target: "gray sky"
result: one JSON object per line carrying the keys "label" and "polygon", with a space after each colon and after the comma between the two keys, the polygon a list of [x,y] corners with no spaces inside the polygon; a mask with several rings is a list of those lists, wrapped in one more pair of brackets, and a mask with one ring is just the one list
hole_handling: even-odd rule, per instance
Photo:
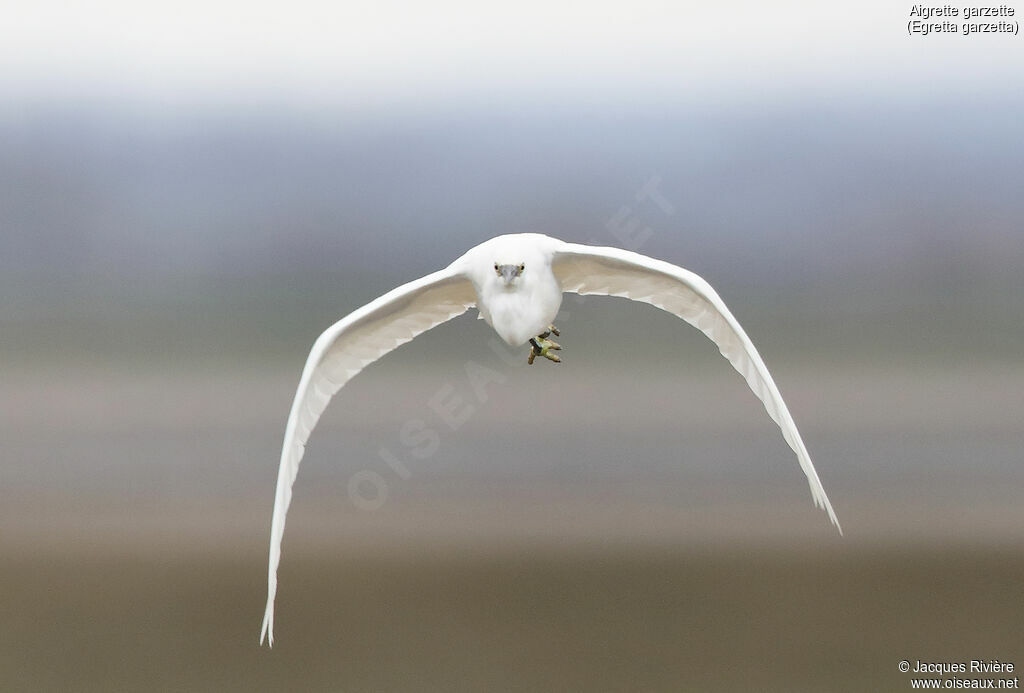
{"label": "gray sky", "polygon": [[135,98],[168,104],[238,102],[266,93],[285,94],[295,102],[385,108],[412,102],[443,103],[455,94],[485,93],[499,101],[555,88],[599,103],[629,93],[655,100],[752,97],[781,90],[817,89],[841,93],[848,90],[1006,89],[1022,80],[1020,41],[1013,36],[907,36],[909,4],[880,1],[849,4],[802,2],[735,2],[719,5],[691,2],[523,2],[510,5],[443,0],[439,2],[246,2],[234,1],[155,3],[103,0],[88,3],[43,0],[0,8],[0,89],[22,95],[101,93],[113,98]]}
{"label": "gray sky", "polygon": [[[1021,302],[1022,143],[1024,64],[1018,37],[907,36],[908,6],[879,1],[849,6],[819,3],[517,3],[513,8],[474,3],[58,2],[44,0],[0,7],[0,318],[103,311],[120,316],[130,302],[216,306],[297,296],[339,309],[445,264],[468,247],[498,233],[541,231],[576,241],[616,244],[606,224],[625,207],[654,232],[644,251],[698,270],[729,295],[789,307],[774,291],[796,292],[825,312],[989,307],[997,317]],[[672,219],[634,201],[636,190],[655,174],[678,211]]]}

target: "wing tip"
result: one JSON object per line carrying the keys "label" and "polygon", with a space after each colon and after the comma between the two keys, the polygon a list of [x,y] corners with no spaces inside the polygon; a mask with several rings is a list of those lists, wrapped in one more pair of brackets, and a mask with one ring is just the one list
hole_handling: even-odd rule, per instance
{"label": "wing tip", "polygon": [[831,506],[832,505],[828,505],[826,509],[828,513],[830,519],[833,524],[836,528],[840,536],[844,536],[843,530],[837,516]]}
{"label": "wing tip", "polygon": [[823,510],[826,512],[831,522],[836,528],[841,536],[843,536],[843,530],[836,514],[820,482],[815,474],[814,478],[809,478],[808,480],[814,506]]}
{"label": "wing tip", "polygon": [[813,493],[814,489],[812,489],[815,505],[826,512],[831,522],[836,528],[841,536],[843,536],[843,530],[836,514],[823,490],[823,489],[818,493]]}
{"label": "wing tip", "polygon": [[268,647],[272,649],[274,644],[273,625],[273,604],[267,606],[268,607],[265,613],[260,633],[259,644],[261,647],[266,639]]}

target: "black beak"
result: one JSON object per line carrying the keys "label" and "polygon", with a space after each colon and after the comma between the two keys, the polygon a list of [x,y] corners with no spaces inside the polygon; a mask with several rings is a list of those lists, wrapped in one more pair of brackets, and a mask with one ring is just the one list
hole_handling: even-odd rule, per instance
{"label": "black beak", "polygon": [[506,284],[510,284],[512,280],[520,275],[520,270],[518,265],[511,264],[499,265],[499,271]]}

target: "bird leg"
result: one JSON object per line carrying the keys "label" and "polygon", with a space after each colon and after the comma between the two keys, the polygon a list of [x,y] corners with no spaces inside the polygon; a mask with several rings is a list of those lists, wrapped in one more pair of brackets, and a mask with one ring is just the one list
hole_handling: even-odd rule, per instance
{"label": "bird leg", "polygon": [[559,337],[560,333],[554,325],[550,325],[548,330],[529,340],[531,346],[531,350],[528,356],[528,364],[532,365],[536,356],[542,356],[556,363],[561,362],[559,356],[550,352],[560,350],[562,348],[559,344],[548,338],[552,333]]}

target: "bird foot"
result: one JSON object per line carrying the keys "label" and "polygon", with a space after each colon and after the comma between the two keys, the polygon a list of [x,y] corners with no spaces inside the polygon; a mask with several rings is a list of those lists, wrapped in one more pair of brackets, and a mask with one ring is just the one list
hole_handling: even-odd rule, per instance
{"label": "bird foot", "polygon": [[548,339],[550,334],[560,335],[559,331],[551,324],[548,330],[529,340],[531,346],[531,350],[528,356],[528,364],[532,365],[537,356],[542,356],[549,360],[557,363],[561,362],[560,356],[551,352],[563,349],[560,345],[552,340]]}

